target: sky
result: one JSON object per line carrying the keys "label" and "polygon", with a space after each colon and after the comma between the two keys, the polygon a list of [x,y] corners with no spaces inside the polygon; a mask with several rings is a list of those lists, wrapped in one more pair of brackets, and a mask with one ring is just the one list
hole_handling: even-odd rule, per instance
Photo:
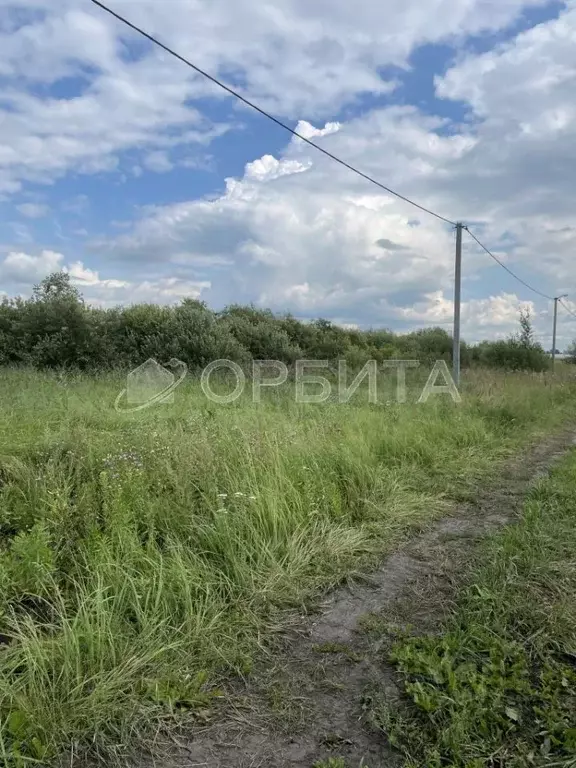
{"label": "sky", "polygon": [[[249,303],[305,318],[324,317],[345,325],[405,330],[439,325],[450,331],[453,311],[455,233],[452,227],[370,184],[247,107],[86,0],[0,0],[0,294],[26,296],[47,273],[65,268],[87,302],[105,307],[142,302],[176,303],[187,297],[199,298],[216,310],[233,303]],[[462,221],[513,271],[546,295],[569,294],[565,304],[576,313],[576,0],[386,0],[258,0],[110,0],[109,6],[333,154],[451,221]],[[530,309],[537,338],[550,349],[553,303],[533,293],[493,262],[464,232],[461,333],[469,341],[503,337],[517,329],[519,308]],[[564,349],[576,336],[576,319],[559,307],[558,347]]]}

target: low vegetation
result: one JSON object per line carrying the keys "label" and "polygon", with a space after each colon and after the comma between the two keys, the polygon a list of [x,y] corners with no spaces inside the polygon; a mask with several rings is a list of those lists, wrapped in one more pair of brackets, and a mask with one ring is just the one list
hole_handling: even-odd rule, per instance
{"label": "low vegetation", "polygon": [[343,758],[328,758],[327,760],[318,762],[314,764],[313,768],[347,768],[346,764]]}
{"label": "low vegetation", "polygon": [[407,703],[399,708],[383,702],[375,708],[375,720],[405,756],[405,767],[448,768],[526,768],[530,766],[572,766],[576,765],[576,571],[574,556],[576,545],[574,498],[576,486],[576,454],[572,454],[549,478],[540,482],[531,494],[521,522],[496,535],[481,549],[478,567],[460,600],[456,611],[440,634],[401,640],[391,654],[404,682]]}
{"label": "low vegetation", "polygon": [[49,763],[65,752],[100,754],[108,765],[133,743],[183,712],[199,714],[210,708],[220,675],[249,671],[263,631],[279,621],[282,611],[297,606],[393,548],[410,530],[443,513],[451,500],[469,497],[504,457],[526,441],[562,422],[571,411],[576,385],[562,376],[476,372],[464,376],[462,404],[456,405],[445,395],[433,396],[424,406],[415,403],[421,390],[408,375],[408,403],[394,403],[395,378],[382,381],[391,393],[377,405],[369,405],[366,390],[360,389],[349,404],[297,405],[291,386],[265,392],[259,405],[246,396],[223,408],[209,403],[192,376],[177,390],[174,402],[133,414],[118,414],[112,405],[124,382],[123,376],[0,370],[0,728],[0,752],[7,767]]}
{"label": "low vegetation", "polygon": [[[359,368],[369,360],[412,359],[425,363],[452,358],[452,338],[443,328],[430,328],[405,334],[396,334],[388,330],[348,330],[322,319],[307,324],[289,315],[276,316],[271,311],[233,305],[220,312],[213,312],[201,302],[187,299],[177,306],[140,305],[107,309],[86,306],[67,273],[49,275],[35,290],[31,299],[0,300],[0,365],[25,365],[43,369],[52,368],[99,371],[112,368],[132,368],[151,357],[163,361],[176,358],[185,362],[190,370],[203,369],[210,361],[225,358],[246,366],[253,359],[281,361],[289,365],[298,359],[346,360],[352,368]],[[462,343],[461,358],[463,367],[478,366],[500,369],[545,371],[550,365],[549,357],[532,336],[529,316],[523,313],[521,332],[505,340],[472,346]]]}
{"label": "low vegetation", "polygon": [[[136,742],[183,713],[205,713],[219,694],[216,683],[222,675],[249,671],[263,631],[280,620],[283,611],[294,608],[390,551],[410,530],[443,513],[453,500],[469,497],[504,457],[525,441],[561,422],[570,410],[576,388],[567,371],[552,376],[546,354],[533,340],[529,315],[521,315],[521,333],[501,342],[463,348],[463,402],[457,406],[446,394],[417,405],[430,363],[451,358],[452,339],[439,327],[402,335],[385,330],[347,330],[322,319],[309,323],[249,307],[232,306],[218,313],[191,299],[173,307],[142,305],[107,310],[86,306],[66,273],[55,273],[37,286],[32,297],[0,302],[0,684],[0,755],[8,767],[51,763],[64,754],[102,756],[108,764]],[[292,384],[266,390],[257,404],[246,394],[224,408],[206,400],[197,377],[190,376],[177,390],[176,401],[136,413],[118,413],[113,407],[127,371],[151,357],[164,361],[176,357],[196,373],[214,359],[227,358],[249,368],[252,359],[279,360],[291,366],[297,359],[346,360],[353,371],[369,360],[417,359],[422,369],[408,372],[408,403],[397,403],[395,373],[380,374],[379,403],[370,403],[365,382],[346,406],[332,398],[321,406],[297,404]],[[507,376],[484,368],[508,368]]]}

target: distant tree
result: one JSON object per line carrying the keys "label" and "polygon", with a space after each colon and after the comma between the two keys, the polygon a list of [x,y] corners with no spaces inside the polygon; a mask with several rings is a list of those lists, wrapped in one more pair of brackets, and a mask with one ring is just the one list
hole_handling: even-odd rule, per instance
{"label": "distant tree", "polygon": [[473,357],[483,366],[512,370],[520,370],[543,371],[548,369],[550,365],[549,357],[541,345],[534,340],[531,318],[529,310],[521,310],[520,315],[520,329],[519,333],[512,334],[508,339],[494,342],[482,342],[476,349]]}
{"label": "distant tree", "polygon": [[5,364],[21,362],[21,357],[23,349],[21,336],[17,330],[17,323],[22,311],[22,299],[9,299],[5,297],[0,300],[0,365]]}
{"label": "distant tree", "polygon": [[520,316],[519,320],[521,329],[520,328],[519,341],[523,347],[529,348],[534,345],[534,337],[531,317],[530,310],[527,308],[520,310]]}
{"label": "distant tree", "polygon": [[71,284],[70,276],[67,272],[59,271],[50,274],[46,277],[38,284],[34,286],[32,298],[37,302],[62,301],[67,301],[77,303],[84,303],[81,295],[77,288]]}
{"label": "distant tree", "polygon": [[576,340],[574,340],[569,346],[566,351],[567,356],[566,361],[572,364],[576,364]]}
{"label": "distant tree", "polygon": [[69,274],[62,271],[50,274],[34,287],[32,298],[22,304],[18,319],[14,325],[14,330],[21,338],[23,361],[42,367],[74,366],[87,367],[90,363],[90,351],[89,328],[83,299],[77,288],[72,285]]}

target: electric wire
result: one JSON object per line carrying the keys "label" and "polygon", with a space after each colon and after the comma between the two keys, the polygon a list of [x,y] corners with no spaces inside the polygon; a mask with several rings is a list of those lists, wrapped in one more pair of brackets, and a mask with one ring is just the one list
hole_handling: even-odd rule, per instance
{"label": "electric wire", "polygon": [[571,315],[576,318],[576,313],[569,309],[569,307],[565,304],[561,298],[559,298],[559,302],[567,312]]}
{"label": "electric wire", "polygon": [[[106,5],[100,0],[89,0],[94,4],[143,37],[192,69],[246,105],[310,146],[344,167],[388,193],[422,211],[446,223],[456,227],[455,222],[418,203],[387,186],[317,144],[239,93],[235,90],[201,68],[149,33]],[[532,292],[548,300],[554,300],[555,297],[550,296],[532,286],[516,274],[509,268],[477,238],[467,225],[463,227],[478,245],[501,267],[515,279]],[[576,316],[560,299],[560,303],[569,314]]]}
{"label": "electric wire", "polygon": [[532,286],[521,278],[511,270],[496,256],[481,242],[467,226],[463,227],[475,241],[490,257],[513,277],[531,291],[549,300],[554,300],[554,297],[548,295],[540,291]]}
{"label": "electric wire", "polygon": [[304,142],[346,168],[392,195],[428,214],[448,224],[455,225],[455,222],[448,219],[388,187],[317,144],[290,127],[285,123],[219,80],[214,76],[205,71],[155,37],[110,8],[99,0],[91,0],[91,2],[133,30],[230,94],[245,104]]}

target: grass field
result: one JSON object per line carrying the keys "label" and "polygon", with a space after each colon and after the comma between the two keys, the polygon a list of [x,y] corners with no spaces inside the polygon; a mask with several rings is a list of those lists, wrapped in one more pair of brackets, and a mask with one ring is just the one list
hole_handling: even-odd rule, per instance
{"label": "grass field", "polygon": [[457,609],[439,633],[429,636],[410,638],[397,643],[391,655],[401,673],[407,695],[406,705],[392,708],[386,701],[375,707],[374,719],[405,755],[405,768],[436,767],[465,768],[548,766],[558,768],[570,768],[576,765],[576,531],[576,455],[574,451],[550,477],[540,481],[530,494],[521,522],[491,537],[477,552],[477,565],[458,602]]}
{"label": "grass field", "polygon": [[485,482],[501,460],[527,441],[573,417],[576,385],[564,376],[469,374],[463,384],[463,403],[456,405],[443,395],[417,405],[418,390],[411,391],[407,404],[385,403],[370,406],[363,390],[348,404],[296,405],[291,387],[266,392],[260,405],[245,397],[226,407],[210,404],[192,378],[176,391],[176,402],[132,414],[118,414],[112,405],[123,384],[121,377],[62,376],[7,370],[0,372],[0,641],[0,753],[7,765],[45,764],[65,753],[101,755],[107,762],[180,712],[207,708],[220,675],[249,670],[267,629],[281,621],[283,611],[300,605],[353,572],[368,567],[412,530],[445,512],[452,501],[473,496],[478,483]]}

